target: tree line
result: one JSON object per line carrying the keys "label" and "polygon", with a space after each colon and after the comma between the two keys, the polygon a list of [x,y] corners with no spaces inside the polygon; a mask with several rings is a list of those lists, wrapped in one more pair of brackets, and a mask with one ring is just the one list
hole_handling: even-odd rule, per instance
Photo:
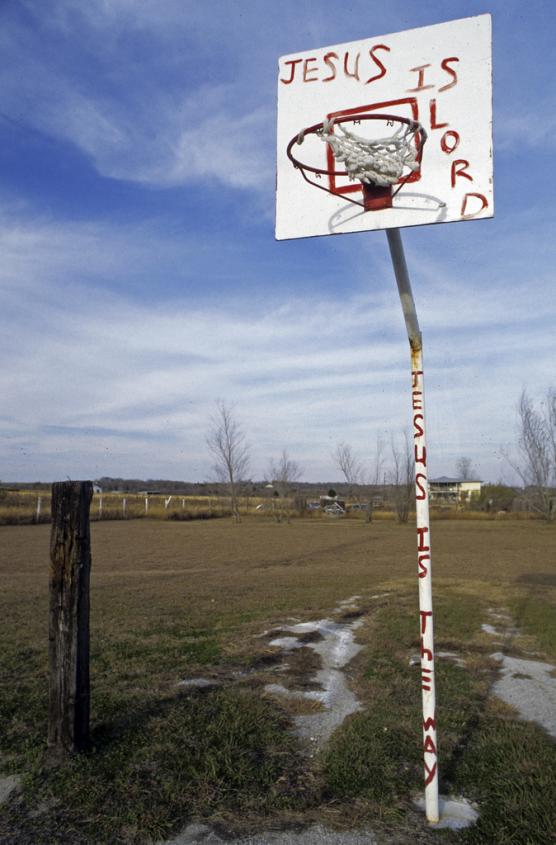
{"label": "tree line", "polygon": [[[556,389],[552,388],[537,407],[526,391],[522,391],[517,410],[518,435],[517,440],[517,455],[504,450],[505,457],[522,484],[514,493],[521,496],[529,509],[552,521],[556,514]],[[365,465],[349,443],[343,441],[338,443],[331,457],[347,486],[347,495],[360,506],[365,492],[375,490],[382,484],[389,486],[397,517],[400,522],[407,522],[414,498],[415,464],[413,443],[405,431],[401,437],[391,436],[388,444],[378,437],[369,467]],[[234,520],[240,522],[239,497],[242,483],[247,476],[250,460],[250,450],[244,430],[236,417],[234,407],[222,401],[218,401],[210,423],[207,445],[214,461],[213,468],[215,476],[226,488],[230,497]],[[284,515],[284,499],[292,494],[294,486],[302,474],[302,468],[284,449],[278,458],[270,459],[265,476],[266,486],[283,501],[277,509],[277,517],[280,521]],[[473,474],[472,459],[462,455],[455,464],[459,480],[470,480]],[[373,499],[372,494],[364,500],[368,521],[372,521]]]}
{"label": "tree line", "polygon": [[[104,492],[121,491],[136,493],[229,496],[234,520],[240,521],[239,498],[247,494],[268,495],[268,499],[275,499],[272,510],[278,522],[290,517],[286,500],[297,492],[301,503],[302,493],[311,494],[323,486],[301,482],[302,467],[284,448],[279,456],[269,459],[262,483],[249,481],[250,447],[233,405],[218,400],[208,426],[207,445],[213,460],[214,481],[188,482],[163,479],[132,479],[105,477],[94,480]],[[521,393],[516,410],[516,443],[514,449],[502,448],[502,454],[520,484],[497,483],[484,485],[480,504],[488,510],[509,510],[517,497],[522,508],[536,513],[548,522],[556,519],[556,388],[550,388],[540,402],[535,403],[526,390]],[[334,465],[343,479],[343,493],[357,506],[366,511],[368,521],[372,520],[377,490],[388,488],[388,497],[400,522],[406,522],[413,504],[415,471],[413,446],[409,434],[391,435],[388,441],[377,437],[371,459],[366,464],[348,442],[338,442],[331,456]],[[41,491],[50,489],[50,483],[40,482],[4,484],[0,483],[0,500],[5,499],[10,490],[31,489]],[[474,471],[471,457],[462,456],[455,462],[457,477],[461,480],[472,480]]]}

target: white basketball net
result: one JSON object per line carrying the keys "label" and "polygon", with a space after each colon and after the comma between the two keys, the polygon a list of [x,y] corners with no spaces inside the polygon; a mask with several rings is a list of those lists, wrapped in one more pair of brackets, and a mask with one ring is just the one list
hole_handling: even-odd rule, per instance
{"label": "white basketball net", "polygon": [[334,134],[334,119],[323,121],[323,128],[317,133],[331,148],[335,159],[343,163],[350,179],[382,186],[393,185],[401,178],[405,166],[415,172],[420,168],[417,161],[418,149],[414,142],[415,135],[421,128],[417,122],[413,121],[409,124],[401,123],[391,137],[378,139],[366,139],[344,128],[343,124],[338,123],[336,127],[342,134]]}

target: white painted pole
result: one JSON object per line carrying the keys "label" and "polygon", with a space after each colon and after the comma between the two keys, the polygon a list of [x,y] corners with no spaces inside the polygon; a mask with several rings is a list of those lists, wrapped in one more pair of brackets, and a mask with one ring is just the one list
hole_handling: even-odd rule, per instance
{"label": "white painted pole", "polygon": [[103,507],[103,499],[102,494],[99,498],[98,511],[98,515],[99,519],[102,519]]}
{"label": "white painted pole", "polygon": [[149,504],[148,496],[146,496],[145,499],[145,514],[148,514]]}
{"label": "white painted pole", "polygon": [[38,523],[40,519],[42,503],[42,497],[39,495],[37,499],[36,510],[36,522]]}
{"label": "white painted pole", "polygon": [[122,514],[124,519],[126,519],[127,513],[127,498],[124,497],[122,501]]}
{"label": "white painted pole", "polygon": [[426,817],[430,824],[436,824],[439,820],[438,777],[438,763],[435,706],[435,690],[431,548],[429,510],[429,494],[427,476],[427,463],[422,341],[399,229],[387,229],[387,236],[411,350],[413,432],[415,456],[416,523],[419,596],[422,707],[423,711],[423,737],[425,800]]}

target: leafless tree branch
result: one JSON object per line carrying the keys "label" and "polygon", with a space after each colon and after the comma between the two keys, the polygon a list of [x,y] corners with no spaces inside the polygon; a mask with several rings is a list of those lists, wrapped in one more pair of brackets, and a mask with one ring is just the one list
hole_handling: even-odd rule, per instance
{"label": "leafless tree branch", "polygon": [[456,460],[456,471],[459,479],[464,481],[472,479],[473,472],[472,459],[466,456],[462,456]]}
{"label": "leafless tree branch", "polygon": [[241,522],[238,499],[239,486],[241,481],[245,479],[249,464],[249,447],[246,441],[244,433],[234,416],[233,407],[220,400],[216,404],[216,410],[211,419],[209,433],[206,440],[208,448],[215,460],[213,468],[216,477],[223,483],[227,485],[231,500],[232,515],[236,522]]}
{"label": "leafless tree branch", "polygon": [[397,518],[400,523],[407,523],[414,494],[415,474],[415,466],[414,451],[408,433],[404,430],[402,443],[392,435],[391,442],[392,469],[389,474],[390,482],[393,486],[393,492],[394,502]]}
{"label": "leafless tree branch", "polygon": [[288,497],[292,494],[292,485],[302,476],[302,469],[300,465],[289,457],[287,450],[283,450],[278,460],[271,459],[269,465],[267,473],[268,479],[278,493],[280,498],[275,511],[277,521],[282,521],[285,512],[288,523],[290,520],[290,510]]}
{"label": "leafless tree branch", "polygon": [[539,513],[548,521],[552,521],[555,515],[556,493],[554,487],[556,483],[556,391],[553,387],[548,392],[545,400],[539,409],[535,408],[533,402],[525,390],[521,394],[518,406],[518,457],[516,461],[505,452],[505,456],[523,484],[523,494],[531,509]]}

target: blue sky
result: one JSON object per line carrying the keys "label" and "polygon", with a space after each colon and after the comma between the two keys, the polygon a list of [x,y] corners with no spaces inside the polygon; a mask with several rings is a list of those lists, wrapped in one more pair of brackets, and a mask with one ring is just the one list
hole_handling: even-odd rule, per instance
{"label": "blue sky", "polygon": [[404,230],[404,241],[424,340],[430,475],[453,474],[458,456],[471,456],[478,476],[491,481],[510,477],[500,449],[516,441],[516,402],[524,386],[537,399],[555,382],[554,207],[554,3],[544,2],[354,2],[173,0],[7,0],[0,5],[0,134],[1,343],[0,478],[4,481],[123,476],[205,480],[212,474],[204,436],[217,398],[232,404],[252,446],[251,476],[261,479],[270,459],[285,449],[303,466],[306,481],[339,477],[330,456],[339,440],[349,442],[365,462],[371,459],[377,437],[387,440],[410,424],[408,347],[384,232],[278,242],[274,240],[275,127],[277,59],[281,55],[487,12],[493,14],[495,219]]}

